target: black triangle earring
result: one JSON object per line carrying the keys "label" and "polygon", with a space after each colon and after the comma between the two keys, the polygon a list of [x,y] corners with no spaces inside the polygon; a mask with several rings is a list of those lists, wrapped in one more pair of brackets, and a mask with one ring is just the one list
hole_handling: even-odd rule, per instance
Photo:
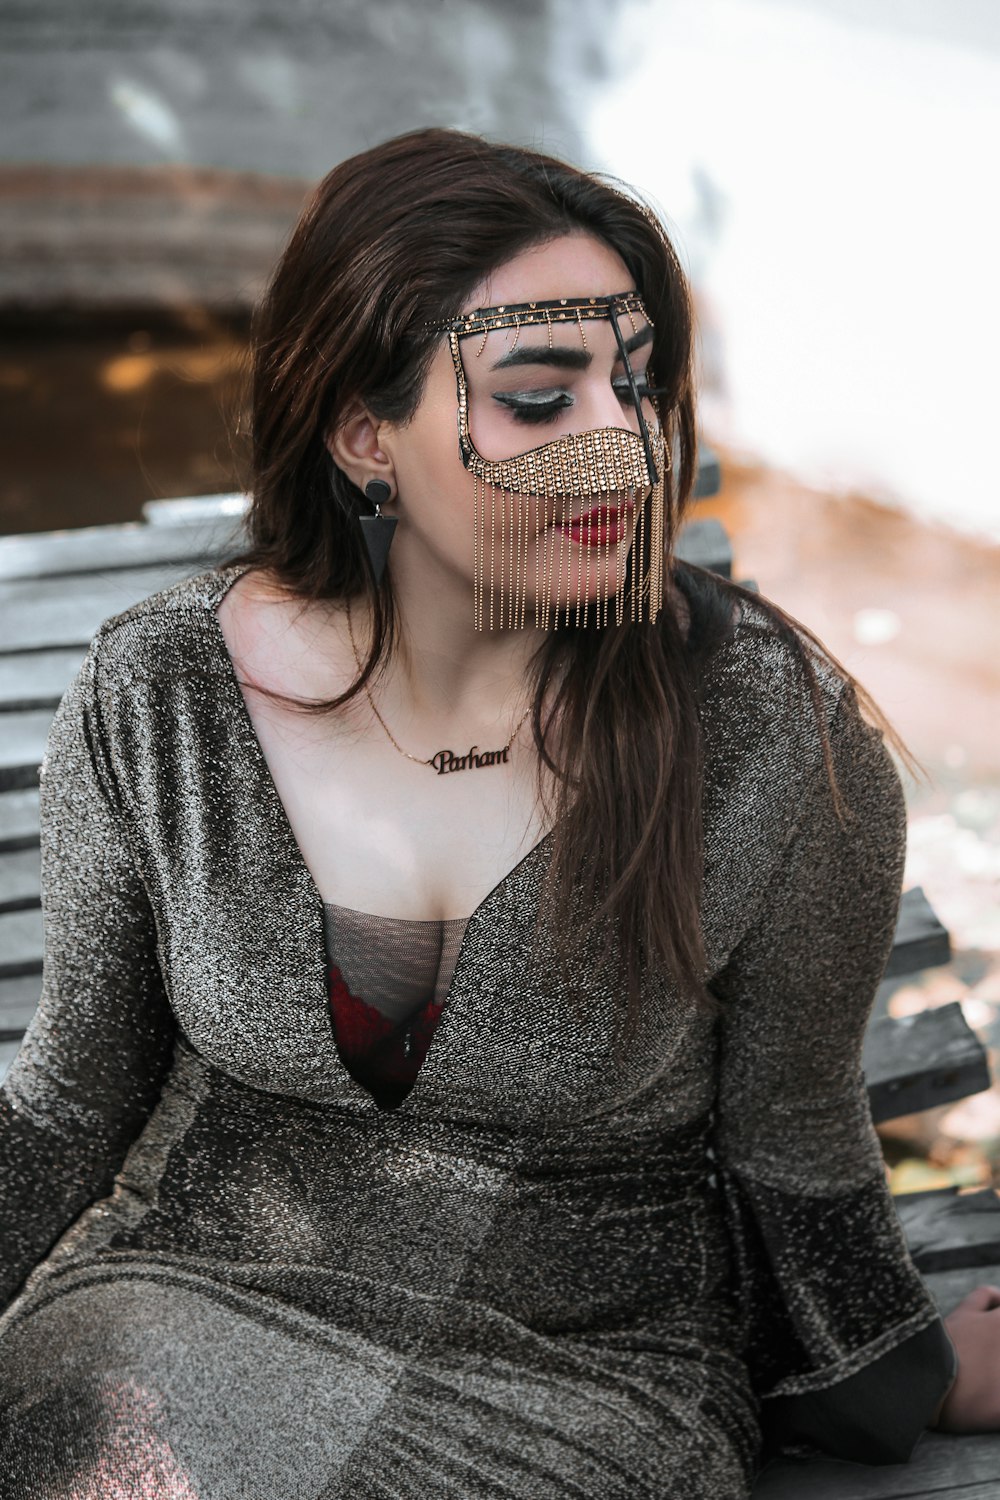
{"label": "black triangle earring", "polygon": [[389,500],[392,492],[389,484],[382,480],[372,479],[366,484],[364,493],[375,508],[374,516],[360,515],[362,534],[376,586],[380,584],[385,568],[389,550],[398,519],[380,514],[380,506]]}

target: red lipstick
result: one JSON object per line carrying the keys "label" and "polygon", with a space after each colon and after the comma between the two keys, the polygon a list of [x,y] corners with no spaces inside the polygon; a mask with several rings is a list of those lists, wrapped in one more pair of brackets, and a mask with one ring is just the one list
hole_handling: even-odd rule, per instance
{"label": "red lipstick", "polygon": [[622,506],[598,506],[570,522],[558,523],[558,527],[566,536],[582,546],[596,547],[621,541],[627,532],[634,508],[632,504],[628,503]]}

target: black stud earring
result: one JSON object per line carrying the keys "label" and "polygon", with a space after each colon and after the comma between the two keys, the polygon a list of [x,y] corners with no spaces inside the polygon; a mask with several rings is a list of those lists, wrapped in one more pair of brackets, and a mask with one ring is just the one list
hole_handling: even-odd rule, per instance
{"label": "black stud earring", "polygon": [[373,516],[360,515],[362,535],[368,555],[375,584],[379,584],[384,572],[390,546],[397,523],[397,518],[380,515],[380,506],[390,499],[392,492],[390,485],[383,480],[373,479],[366,484],[364,494],[376,509]]}

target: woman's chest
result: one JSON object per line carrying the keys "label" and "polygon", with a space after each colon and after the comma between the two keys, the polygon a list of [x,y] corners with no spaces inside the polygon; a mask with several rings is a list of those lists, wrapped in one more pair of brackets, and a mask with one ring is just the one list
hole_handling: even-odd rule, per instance
{"label": "woman's chest", "polygon": [[[416,724],[399,722],[391,732],[366,691],[327,714],[308,715],[255,689],[258,683],[306,700],[338,695],[355,679],[357,662],[334,620],[325,620],[322,630],[265,605],[239,581],[227,592],[215,616],[243,697],[245,735],[277,813],[324,902],[390,917],[431,921],[467,917],[547,831],[538,802],[535,752],[527,723],[486,727],[456,716],[446,728],[425,717]],[[374,696],[386,697],[380,680]]]}
{"label": "woman's chest", "polygon": [[[352,821],[322,823],[303,810],[301,850],[277,789],[281,758],[269,769],[233,681],[192,673],[171,679],[151,696],[143,686],[119,697],[114,712],[118,778],[156,918],[159,961],[181,1032],[207,1065],[250,1086],[337,1107],[375,1110],[375,1104],[344,1067],[331,1021],[330,954],[325,933],[321,858],[314,878],[302,855],[323,848],[316,829],[329,828],[332,845],[350,844],[342,868],[364,861],[372,845],[348,839]],[[414,886],[434,890],[441,915],[469,914],[442,1014],[407,1107],[435,1113],[460,1107],[465,1117],[521,1129],[530,1121],[567,1121],[645,1085],[652,1061],[671,1081],[661,1103],[671,1117],[690,1118],[706,1106],[712,1075],[702,1036],[691,1033],[700,1020],[668,990],[658,991],[626,1060],[615,1055],[614,996],[580,973],[588,1001],[582,1010],[531,948],[546,866],[546,838],[509,859],[509,870],[489,869],[487,892],[434,888],[435,866],[412,844],[394,844],[376,803],[353,811],[358,823],[383,835],[382,850],[411,852]],[[388,888],[349,886],[339,905],[395,915],[408,887],[399,881]],[[461,840],[487,825],[467,806],[455,832]],[[300,763],[297,776],[283,787],[294,814],[296,791],[309,780]],[[391,807],[403,827],[401,803]]]}
{"label": "woman's chest", "polygon": [[442,774],[401,754],[386,738],[331,725],[328,720],[295,721],[248,700],[248,712],[295,842],[324,902],[393,917],[432,921],[468,916],[547,831],[538,802],[531,747],[513,746],[506,761],[474,765],[468,744],[460,751],[466,767]]}

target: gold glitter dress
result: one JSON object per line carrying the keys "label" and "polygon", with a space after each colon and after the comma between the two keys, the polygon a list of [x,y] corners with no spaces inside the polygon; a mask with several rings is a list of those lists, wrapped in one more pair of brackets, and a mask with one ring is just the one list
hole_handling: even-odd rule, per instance
{"label": "gold glitter dress", "polygon": [[872,996],[892,941],[905,831],[899,780],[884,746],[831,677],[823,683],[835,763],[855,820],[844,830],[833,815],[816,732],[795,691],[787,647],[752,606],[710,660],[704,680],[706,865],[704,919],[713,988],[725,1002],[721,1022],[681,1004],[664,975],[650,975],[640,1033],[617,1062],[611,1038],[612,996],[595,985],[586,1016],[526,956],[549,839],[544,837],[477,907],[464,928],[440,1019],[413,1085],[395,1108],[381,1108],[340,1059],[331,1019],[323,902],[302,859],[242,698],[215,612],[239,567],[190,578],[104,623],[53,722],[41,780],[46,953],[42,1002],[0,1096],[0,1493],[4,1500],[305,1500],[410,1500],[445,1497],[739,1500],[746,1495],[762,1442],[822,1443],[842,1457],[905,1460],[954,1373],[953,1349],[901,1237],[868,1109],[859,1056]]}

